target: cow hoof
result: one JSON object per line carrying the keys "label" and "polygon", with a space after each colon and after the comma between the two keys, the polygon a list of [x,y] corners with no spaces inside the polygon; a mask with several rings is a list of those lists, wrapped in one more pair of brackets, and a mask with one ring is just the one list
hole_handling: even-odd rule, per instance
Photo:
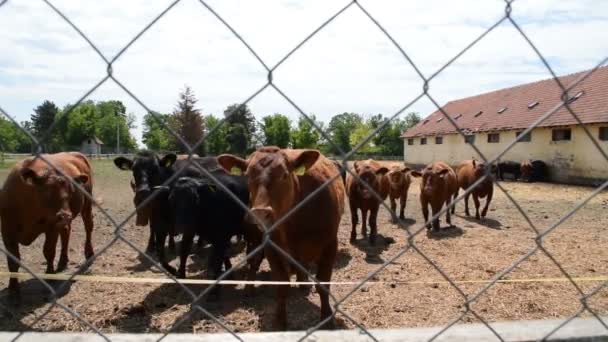
{"label": "cow hoof", "polygon": [[350,244],[355,244],[356,242],[356,237],[351,235],[350,242]]}
{"label": "cow hoof", "polygon": [[94,256],[94,252],[92,248],[86,248],[84,253],[87,260],[93,257]]}
{"label": "cow hoof", "polygon": [[57,272],[61,272],[67,269],[68,261],[68,259],[67,258],[63,259],[64,258],[60,259],[57,265],[57,269],[56,267]]}

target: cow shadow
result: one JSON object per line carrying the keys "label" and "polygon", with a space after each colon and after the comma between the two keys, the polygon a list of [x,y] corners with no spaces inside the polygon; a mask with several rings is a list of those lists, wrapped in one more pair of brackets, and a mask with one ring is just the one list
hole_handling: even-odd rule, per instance
{"label": "cow shadow", "polygon": [[7,287],[0,291],[0,330],[5,331],[31,331],[33,328],[22,323],[23,318],[29,316],[39,308],[44,306],[52,302],[54,298],[58,299],[63,297],[69,293],[73,284],[76,281],[45,280],[55,293],[55,297],[50,289],[37,279],[29,279],[24,281],[19,282],[21,295],[17,304],[9,299],[9,292]]}
{"label": "cow shadow", "polygon": [[[254,295],[248,296],[242,286],[228,285],[221,285],[221,295],[216,300],[203,299],[196,302],[200,309],[193,307],[193,299],[180,285],[172,284],[164,284],[150,292],[140,303],[122,308],[117,318],[113,319],[110,323],[122,332],[139,333],[150,332],[153,318],[174,310],[185,311],[179,314],[169,325],[173,333],[191,333],[194,326],[199,326],[199,322],[205,321],[204,325],[215,323],[215,317],[229,328],[238,332],[244,324],[247,330],[266,331],[272,330],[276,299],[276,292],[273,286],[256,286]],[[303,289],[291,287],[288,292],[288,330],[305,330],[318,322],[320,308],[308,299],[308,289]],[[225,317],[236,311],[247,311],[250,317],[245,321],[234,322]],[[200,294],[206,289],[208,285],[186,285],[188,289],[196,295]],[[257,280],[270,280],[270,271],[258,272]],[[338,327],[344,328],[344,324],[336,322]],[[177,307],[186,306],[185,310]]]}
{"label": "cow shadow", "polygon": [[464,230],[461,227],[454,225],[446,227],[441,227],[438,231],[432,230],[427,230],[427,237],[434,240],[439,240],[455,238],[462,236],[464,234]]}
{"label": "cow shadow", "polygon": [[458,217],[471,223],[474,223],[491,229],[500,230],[504,229],[500,221],[499,221],[495,219],[486,217],[480,220],[478,220],[473,216],[469,216],[457,214]]}
{"label": "cow shadow", "polygon": [[385,251],[389,249],[390,245],[396,241],[390,237],[386,237],[381,234],[377,234],[375,245],[371,245],[368,238],[361,238],[356,241],[354,245],[358,249],[366,254],[365,261],[371,264],[383,264],[384,260],[382,259],[381,254]]}
{"label": "cow shadow", "polygon": [[412,218],[407,217],[403,219],[397,219],[399,220],[395,222],[390,219],[387,221],[391,224],[397,228],[404,229],[409,229],[407,228],[413,225],[417,222],[416,220]]}
{"label": "cow shadow", "polygon": [[334,265],[334,270],[336,270],[341,269],[349,265],[349,264],[352,259],[352,257],[347,251],[339,249],[337,252],[336,259]]}

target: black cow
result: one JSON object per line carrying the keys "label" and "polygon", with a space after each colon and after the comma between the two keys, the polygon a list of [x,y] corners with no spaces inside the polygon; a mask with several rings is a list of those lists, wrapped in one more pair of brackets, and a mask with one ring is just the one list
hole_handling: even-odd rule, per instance
{"label": "black cow", "polygon": [[[156,250],[160,263],[169,271],[175,274],[175,270],[167,262],[164,255],[164,248],[167,237],[175,234],[173,216],[168,203],[168,188],[160,188],[178,169],[185,168],[179,176],[203,177],[203,172],[188,161],[184,159],[179,160],[175,154],[168,154],[161,158],[151,151],[140,151],[133,160],[123,157],[118,157],[113,161],[117,167],[123,170],[132,170],[134,184],[132,185],[135,192],[134,203],[138,208],[153,192],[159,192],[143,207],[138,209],[136,223],[138,225],[146,225],[149,221],[150,235],[147,251]],[[205,157],[207,158],[192,158],[193,161],[208,170],[221,170],[215,158]]]}
{"label": "black cow", "polygon": [[504,181],[504,174],[507,173],[512,175],[514,180],[518,180],[521,176],[521,168],[520,163],[519,163],[512,161],[502,161],[497,164],[496,172],[497,174],[497,178],[501,180],[502,181]]}
{"label": "black cow", "polygon": [[528,182],[532,182],[545,181],[547,172],[547,167],[546,163],[540,160],[533,160],[529,161],[530,169],[528,173],[524,176],[522,173],[522,178]]}
{"label": "black cow", "polygon": [[[227,173],[223,170],[215,170],[209,172],[243,203],[245,208],[211,179],[207,177],[181,177],[171,186],[169,196],[169,203],[172,210],[176,231],[183,234],[179,268],[176,275],[180,278],[185,278],[187,258],[190,253],[193,237],[197,234],[212,244],[213,250],[208,261],[208,270],[209,278],[216,279],[221,273],[222,260],[226,269],[232,268],[228,255],[230,243],[232,236],[245,234],[246,226],[244,219],[249,201],[249,191],[246,178],[242,176],[234,176]],[[253,266],[250,261],[250,266],[258,268],[259,264]]]}

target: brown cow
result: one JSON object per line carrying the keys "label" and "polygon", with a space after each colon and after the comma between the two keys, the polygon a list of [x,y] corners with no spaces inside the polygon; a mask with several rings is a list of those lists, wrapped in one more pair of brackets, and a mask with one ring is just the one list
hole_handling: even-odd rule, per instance
{"label": "brown cow", "polygon": [[389,195],[391,206],[391,210],[396,213],[396,200],[399,199],[400,201],[400,206],[399,217],[401,220],[405,219],[404,215],[404,211],[406,206],[408,190],[411,183],[411,177],[409,173],[411,169],[408,167],[404,166],[392,165],[387,175],[390,184],[390,188]]}
{"label": "brown cow", "polygon": [[[243,172],[247,176],[250,192],[251,215],[247,215],[249,220],[263,222],[268,228],[282,218],[330,179],[338,175],[338,171],[332,162],[315,150],[302,150],[280,149],[276,147],[263,147],[252,154],[247,161],[232,155],[220,155],[217,160],[226,170],[238,173]],[[316,263],[317,269],[316,279],[323,282],[330,281],[337,252],[337,234],[340,221],[344,208],[344,185],[339,179],[335,179],[297,210],[289,215],[270,235],[271,240],[300,264],[306,266]],[[290,274],[297,269],[272,246],[266,246],[265,255],[270,264],[273,279],[279,281],[288,281]],[[275,319],[275,328],[283,330],[287,328],[286,305],[288,286],[277,286],[277,309]],[[321,321],[331,317],[332,313],[327,292],[320,286],[316,286],[321,302]],[[333,319],[326,324],[333,327]]]}
{"label": "brown cow", "polygon": [[[428,220],[428,206],[431,206],[433,217],[442,209],[443,205],[449,206],[452,201],[452,197],[457,197],[458,183],[456,174],[452,168],[444,162],[439,161],[429,164],[426,168],[421,171],[411,171],[411,175],[415,177],[422,177],[420,193],[420,200],[427,229],[431,229],[431,224]],[[432,225],[434,230],[439,230],[439,217],[433,220]],[[451,219],[449,208],[446,212],[446,222],[451,226]],[[454,205],[452,205],[451,212],[454,213]]]}
{"label": "brown cow", "polygon": [[[369,241],[371,245],[375,244],[377,233],[377,218],[380,202],[378,198],[363,183],[359,182],[349,173],[346,180],[346,191],[348,195],[351,214],[351,218],[352,228],[351,232],[350,243],[355,243],[356,239],[356,227],[358,223],[358,209],[361,209],[362,217],[362,222],[361,233],[365,239],[367,235],[367,216],[369,210],[369,222],[370,230]],[[371,159],[363,161],[355,161],[354,166],[354,171],[361,180],[366,183],[384,200],[387,198],[390,187],[389,181],[386,174],[389,170],[376,161]]]}
{"label": "brown cow", "polygon": [[[467,189],[485,175],[488,169],[485,163],[474,160],[467,160],[462,162],[458,168],[457,176],[459,187],[465,190]],[[464,200],[465,204],[465,215],[470,216],[468,203],[469,197],[472,193],[476,211],[476,219],[480,220],[480,215],[479,211],[480,203],[479,199],[487,196],[486,203],[481,213],[481,218],[485,217],[493,195],[493,178],[489,173],[488,176],[470,192],[466,195]]]}
{"label": "brown cow", "polygon": [[[91,239],[93,227],[92,204],[71,182],[40,158],[29,158],[16,164],[6,179],[0,199],[0,216],[2,237],[6,250],[20,260],[19,244],[28,246],[41,234],[46,234],[43,253],[47,263],[46,274],[64,270],[68,263],[68,247],[72,220],[80,213],[87,233],[83,252],[88,260],[94,254]],[[90,164],[83,154],[75,152],[46,154],[43,157],[91,194],[93,182]],[[9,280],[9,292],[15,300],[19,295],[19,286],[16,277]],[[58,237],[62,238],[60,257],[56,270],[54,266],[54,261]],[[9,272],[18,272],[19,264],[7,256]]]}

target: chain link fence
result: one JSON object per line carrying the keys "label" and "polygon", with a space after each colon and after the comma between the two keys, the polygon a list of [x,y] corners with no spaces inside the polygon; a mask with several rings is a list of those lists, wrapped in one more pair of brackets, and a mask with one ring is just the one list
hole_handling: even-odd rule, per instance
{"label": "chain link fence", "polygon": [[[246,48],[267,72],[267,83],[241,102],[242,107],[268,88],[272,88],[315,127],[334,149],[342,152],[336,158],[342,161],[342,166],[354,178],[368,188],[395,220],[400,220],[369,184],[365,183],[348,166],[347,162],[354,159],[358,150],[397,117],[422,98],[430,100],[464,139],[465,135],[452,116],[445,112],[431,93],[431,81],[448,68],[465,53],[500,25],[512,25],[536,54],[562,91],[562,97],[551,110],[545,113],[505,148],[502,152],[490,160],[474,144],[470,144],[480,159],[489,164],[494,163],[508,152],[520,139],[558,110],[565,107],[581,126],[597,149],[587,153],[597,153],[608,162],[608,156],[568,103],[571,90],[608,61],[608,57],[604,57],[595,67],[571,84],[562,84],[546,59],[511,14],[515,4],[512,0],[505,0],[503,16],[444,65],[430,75],[423,74],[408,53],[406,48],[401,46],[363,4],[357,1],[350,1],[318,27],[274,65],[267,64],[235,29],[205,1],[201,0],[200,4],[221,22]],[[388,38],[403,57],[403,62],[411,66],[420,78],[421,90],[412,100],[395,113],[350,151],[342,151],[325,131],[321,129],[273,79],[274,72],[316,35],[346,11],[360,11]],[[467,295],[453,278],[417,246],[413,239],[426,229],[425,222],[405,231],[408,235],[407,244],[391,257],[362,279],[344,296],[337,298],[330,290],[327,284],[320,283],[308,269],[299,263],[286,251],[282,249],[270,238],[270,234],[293,213],[310,201],[340,175],[336,175],[271,226],[265,228],[263,243],[252,251],[241,261],[225,272],[200,293],[195,293],[164,269],[164,274],[188,294],[192,304],[189,313],[176,322],[159,340],[170,334],[197,312],[207,316],[238,340],[243,340],[230,326],[207,310],[201,300],[215,288],[219,286],[238,268],[263,249],[273,249],[294,265],[319,287],[329,292],[332,303],[333,314],[304,332],[299,340],[304,340],[315,332],[325,323],[339,313],[372,340],[377,340],[376,336],[343,309],[343,304],[356,292],[394,261],[409,251],[415,252],[443,277],[462,298],[462,312],[429,339],[434,341],[448,329],[462,320],[465,315],[472,315],[489,329],[499,341],[504,339],[485,318],[473,309],[473,304],[492,287],[535,253],[542,253],[552,261],[577,292],[580,302],[579,310],[556,326],[543,338],[549,338],[571,321],[584,312],[591,314],[607,330],[608,324],[588,304],[589,300],[608,285],[606,281],[591,291],[584,292],[572,277],[543,245],[544,239],[600,192],[608,187],[608,181],[598,187],[546,229],[540,230],[523,208],[498,181],[494,184],[513,205],[536,234],[535,246],[508,267],[499,272],[485,285],[472,295]],[[61,302],[58,295],[64,287],[82,273],[112,246],[121,241],[137,251],[140,255],[163,270],[155,258],[139,248],[125,237],[123,229],[128,220],[136,214],[135,210],[124,221],[119,221],[96,203],[94,198],[79,184],[73,181],[73,185],[95,204],[99,211],[115,228],[113,238],[65,281],[61,287],[55,288],[36,274],[16,256],[3,249],[3,253],[46,287],[52,295],[52,305],[29,326],[34,325],[41,320],[55,307],[59,307],[107,341],[111,339],[74,310]],[[114,63],[127,53],[132,45],[181,1],[176,0],[160,13],[140,32],[114,56],[106,56],[99,50],[94,41],[86,35],[60,10],[50,0],[41,0],[80,35],[104,62],[107,67],[106,72],[94,86],[86,91],[66,113],[65,118],[76,107],[104,83],[113,82],[153,116],[157,114],[123,84],[113,70]],[[197,143],[190,145],[165,124],[165,129],[183,144],[185,150],[192,154],[207,137],[218,129],[230,114],[212,129]],[[36,146],[42,146],[53,131],[55,124],[50,127],[45,135],[37,139],[17,122],[12,116],[0,107],[0,112],[26,133]],[[225,191],[230,191],[208,171],[195,163],[191,163]],[[489,176],[489,169],[487,174],[476,182],[456,199],[456,204]],[[157,196],[160,191],[156,191],[139,206],[144,207]],[[181,175],[183,168],[162,185],[167,186]],[[441,216],[449,207],[445,207],[430,218],[429,222]],[[36,158],[52,164],[44,155],[36,154]],[[234,194],[230,194],[233,199],[249,210]],[[0,1],[0,15],[3,7],[9,0]],[[65,176],[62,170],[53,166],[57,172]]]}

